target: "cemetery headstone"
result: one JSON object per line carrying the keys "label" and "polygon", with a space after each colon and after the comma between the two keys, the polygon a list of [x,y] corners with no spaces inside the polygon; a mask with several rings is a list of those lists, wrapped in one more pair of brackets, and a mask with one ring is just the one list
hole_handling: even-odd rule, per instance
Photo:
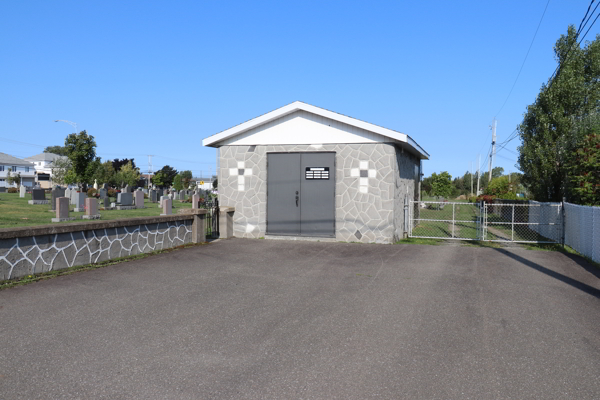
{"label": "cemetery headstone", "polygon": [[97,206],[97,202],[96,198],[86,198],[85,201],[85,215],[82,216],[83,219],[100,219],[101,215],[99,214],[98,213]]}
{"label": "cemetery headstone", "polygon": [[87,198],[87,194],[84,192],[75,192],[73,196],[73,204],[75,205],[74,212],[82,212],[84,211],[85,203],[85,199]]}
{"label": "cemetery headstone", "polygon": [[55,204],[56,212],[56,218],[52,218],[52,222],[61,222],[69,220],[74,220],[76,217],[69,217],[69,206],[70,202],[69,198],[65,197],[60,197],[56,199],[56,206]]}
{"label": "cemetery headstone", "polygon": [[101,188],[98,190],[99,196],[99,198],[102,200],[107,197],[107,189]]}
{"label": "cemetery headstone", "polygon": [[97,190],[98,188],[97,179],[95,179],[94,182],[93,188]]}
{"label": "cemetery headstone", "polygon": [[172,200],[170,199],[165,199],[163,202],[163,208],[162,206],[163,213],[160,215],[171,215],[172,213]]}
{"label": "cemetery headstone", "polygon": [[71,190],[72,189],[68,188],[65,191],[65,195],[63,196],[69,198],[69,202],[70,201],[71,195]]}
{"label": "cemetery headstone", "polygon": [[30,204],[47,204],[50,202],[46,199],[45,194],[45,190],[43,189],[33,189],[32,192],[32,200],[27,201]]}
{"label": "cemetery headstone", "polygon": [[198,209],[199,207],[199,202],[200,196],[196,194],[192,195],[192,209]]}
{"label": "cemetery headstone", "polygon": [[162,208],[162,207],[164,200],[168,198],[168,196],[164,196],[164,195],[160,197],[160,202],[159,200],[158,208]]}
{"label": "cemetery headstone", "polygon": [[156,190],[150,190],[149,192],[149,196],[150,202],[155,203],[157,202],[157,194]]}
{"label": "cemetery headstone", "polygon": [[53,211],[57,210],[56,209],[56,199],[61,197],[65,197],[65,189],[64,189],[59,186],[56,186],[52,189],[51,194],[51,206]]}
{"label": "cemetery headstone", "polygon": [[179,194],[179,200],[184,201],[186,200],[187,192],[186,190],[181,190]]}
{"label": "cemetery headstone", "polygon": [[105,183],[102,185],[102,189],[108,190],[108,185],[109,184]]}
{"label": "cemetery headstone", "polygon": [[136,190],[134,194],[135,196],[135,204],[136,208],[145,208],[144,203],[144,193],[140,190]]}
{"label": "cemetery headstone", "polygon": [[19,196],[20,198],[24,198],[26,193],[26,189],[24,185],[21,185],[19,191]]}
{"label": "cemetery headstone", "polygon": [[105,210],[107,210],[111,208],[111,205],[109,197],[104,197],[104,206]]}
{"label": "cemetery headstone", "polygon": [[132,193],[128,193],[122,192],[118,197],[116,209],[121,210],[134,209],[136,208],[133,204],[133,195]]}

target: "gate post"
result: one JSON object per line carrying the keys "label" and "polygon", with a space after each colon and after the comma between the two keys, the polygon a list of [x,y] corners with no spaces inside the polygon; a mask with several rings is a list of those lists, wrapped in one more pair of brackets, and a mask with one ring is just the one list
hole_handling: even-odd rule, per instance
{"label": "gate post", "polygon": [[561,203],[561,230],[562,228],[561,237],[561,243],[564,250],[565,244],[565,234],[566,220],[565,222],[566,217],[565,206],[566,199],[564,196]]}
{"label": "gate post", "polygon": [[194,213],[194,217],[192,225],[192,243],[202,243],[206,242],[206,210],[200,210],[196,209]]}
{"label": "gate post", "polygon": [[404,202],[404,227],[403,238],[407,238],[409,234],[409,223],[410,225],[409,216],[409,201],[408,197],[405,197]]}

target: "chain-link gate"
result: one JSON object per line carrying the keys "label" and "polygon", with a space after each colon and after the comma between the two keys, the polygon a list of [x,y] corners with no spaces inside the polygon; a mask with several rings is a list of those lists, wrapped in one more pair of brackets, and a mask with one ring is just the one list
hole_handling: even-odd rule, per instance
{"label": "chain-link gate", "polygon": [[472,240],[543,243],[562,243],[562,223],[563,219],[561,203],[483,203],[444,202],[422,201],[410,201],[408,232],[409,237],[444,239]]}
{"label": "chain-link gate", "polygon": [[434,238],[454,239],[463,240],[480,240],[482,235],[481,228],[481,209],[480,204],[456,202],[411,201],[409,209],[410,218],[409,229],[409,237]]}

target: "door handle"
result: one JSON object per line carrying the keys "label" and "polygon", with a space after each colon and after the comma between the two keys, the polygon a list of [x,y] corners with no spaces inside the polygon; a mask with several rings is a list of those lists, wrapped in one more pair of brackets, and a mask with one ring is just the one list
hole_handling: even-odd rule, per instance
{"label": "door handle", "polygon": [[299,199],[299,194],[298,196],[299,192],[297,190],[296,192],[295,200],[296,202],[296,207],[298,207]]}

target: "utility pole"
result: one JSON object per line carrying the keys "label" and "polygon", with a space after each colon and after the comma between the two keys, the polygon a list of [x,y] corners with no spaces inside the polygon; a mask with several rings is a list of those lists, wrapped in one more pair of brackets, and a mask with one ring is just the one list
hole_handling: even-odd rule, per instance
{"label": "utility pole", "polygon": [[496,147],[496,120],[494,117],[492,128],[492,151],[490,154],[489,164],[488,181],[489,182],[491,181],[492,177],[493,158],[495,157]]}
{"label": "utility pole", "polygon": [[470,167],[471,175],[470,173],[471,180],[471,184],[470,195],[473,196],[473,169],[472,160],[471,163],[471,169]]}
{"label": "utility pole", "polygon": [[478,173],[477,180],[477,194],[475,195],[479,196],[480,184],[480,155],[478,155],[478,161],[477,168],[478,166],[477,175]]}

